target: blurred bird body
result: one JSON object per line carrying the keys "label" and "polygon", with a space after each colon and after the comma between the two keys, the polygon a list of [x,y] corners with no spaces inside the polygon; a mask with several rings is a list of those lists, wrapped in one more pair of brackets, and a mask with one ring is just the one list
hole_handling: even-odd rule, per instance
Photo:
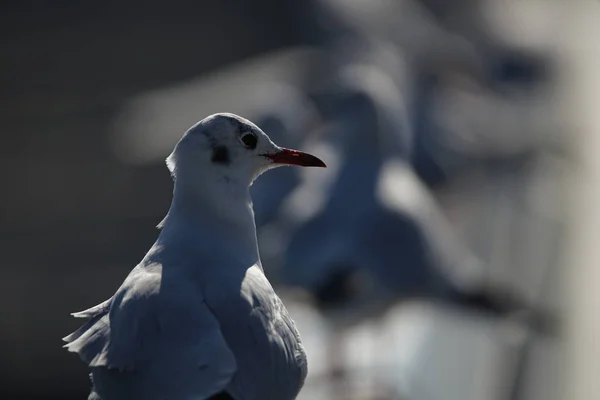
{"label": "blurred bird body", "polygon": [[[281,275],[283,282],[290,286],[304,289],[314,296],[318,307],[338,323],[354,323],[362,321],[364,317],[376,317],[403,298],[422,298],[448,303],[468,311],[482,312],[496,316],[505,316],[527,308],[525,303],[509,290],[491,286],[486,281],[485,266],[473,252],[464,245],[443,214],[431,192],[414,170],[410,162],[414,144],[402,93],[384,71],[376,66],[362,65],[349,65],[340,69],[332,91],[322,102],[329,129],[322,139],[337,151],[340,161],[339,171],[326,191],[326,199],[321,209],[300,222],[292,234],[285,252]],[[305,187],[299,186],[298,191],[308,198]]]}
{"label": "blurred bird body", "polygon": [[303,384],[307,371],[307,361],[295,324],[263,273],[258,251],[249,186],[261,172],[279,165],[325,166],[321,161],[307,154],[278,147],[257,127],[248,121],[231,114],[216,114],[201,121],[186,133],[167,161],[175,181],[173,201],[168,214],[159,226],[162,230],[156,242],[138,266],[134,268],[113,297],[97,306],[73,316],[89,319],[81,328],[65,338],[68,350],[77,353],[91,367],[94,390],[90,397],[106,400],[129,399],[178,399],[290,400],[295,398]]}
{"label": "blurred bird body", "polygon": [[[477,299],[484,277],[483,266],[475,255],[461,243],[442,213],[432,195],[410,166],[412,135],[402,94],[385,72],[375,66],[363,65],[350,65],[340,70],[331,93],[322,102],[330,127],[322,139],[338,152],[340,163],[339,170],[327,192],[327,199],[320,211],[301,222],[292,234],[285,255],[281,274],[283,282],[292,287],[303,288],[314,296],[318,307],[339,323],[355,323],[384,311],[401,299],[420,298],[436,299],[487,311],[489,304]],[[298,191],[306,192],[306,187],[299,186]]]}

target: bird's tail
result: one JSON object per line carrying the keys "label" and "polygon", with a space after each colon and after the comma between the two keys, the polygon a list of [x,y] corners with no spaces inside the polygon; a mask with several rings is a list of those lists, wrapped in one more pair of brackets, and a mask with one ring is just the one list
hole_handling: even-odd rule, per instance
{"label": "bird's tail", "polygon": [[102,400],[100,396],[99,396],[93,389],[89,395],[87,400]]}
{"label": "bird's tail", "polygon": [[102,399],[98,394],[96,391],[93,380],[93,375],[91,374],[89,375],[92,385],[92,389],[89,395],[87,400],[102,400]]}

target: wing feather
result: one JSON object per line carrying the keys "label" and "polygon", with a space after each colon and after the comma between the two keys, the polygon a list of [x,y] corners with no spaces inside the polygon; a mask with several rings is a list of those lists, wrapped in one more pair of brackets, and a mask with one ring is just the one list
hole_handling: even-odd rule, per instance
{"label": "wing feather", "polygon": [[204,398],[221,391],[226,387],[237,368],[235,358],[222,335],[219,323],[207,306],[202,293],[182,278],[172,278],[163,274],[160,267],[154,268],[135,268],[111,300],[76,315],[86,315],[91,319],[75,332],[65,338],[69,351],[76,352],[91,367],[95,390],[103,399],[117,399]]}

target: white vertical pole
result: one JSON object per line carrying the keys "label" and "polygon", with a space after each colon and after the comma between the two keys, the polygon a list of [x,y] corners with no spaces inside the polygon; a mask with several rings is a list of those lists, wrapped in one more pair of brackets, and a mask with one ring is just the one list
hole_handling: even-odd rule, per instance
{"label": "white vertical pole", "polygon": [[581,400],[600,399],[600,158],[600,2],[596,0],[564,0],[565,24],[556,28],[565,31],[560,41],[564,71],[560,93],[562,97],[561,108],[566,112],[567,132],[573,145],[574,170],[567,188],[570,199],[568,206],[569,223],[563,268],[565,305],[565,334],[564,392],[562,397],[566,400]]}

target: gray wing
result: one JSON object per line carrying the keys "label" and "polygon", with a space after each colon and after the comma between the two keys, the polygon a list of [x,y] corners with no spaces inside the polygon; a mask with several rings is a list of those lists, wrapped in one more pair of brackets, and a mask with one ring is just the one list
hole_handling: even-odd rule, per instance
{"label": "gray wing", "polygon": [[255,266],[247,270],[242,280],[232,284],[237,279],[214,280],[206,293],[209,307],[217,317],[222,328],[222,332],[229,346],[235,354],[238,370],[227,389],[234,398],[242,400],[281,399],[294,399],[303,385],[307,374],[307,364],[306,355],[294,322],[288,312],[259,267]]}
{"label": "gray wing", "polygon": [[157,399],[174,398],[181,399],[204,398],[223,390],[231,379],[237,367],[234,357],[223,337],[217,320],[208,308],[201,293],[184,280],[165,276],[158,269],[146,268],[135,268],[112,299],[78,315],[91,317],[87,324],[66,338],[68,350],[77,353],[91,367],[95,390],[103,400],[128,399]]}

